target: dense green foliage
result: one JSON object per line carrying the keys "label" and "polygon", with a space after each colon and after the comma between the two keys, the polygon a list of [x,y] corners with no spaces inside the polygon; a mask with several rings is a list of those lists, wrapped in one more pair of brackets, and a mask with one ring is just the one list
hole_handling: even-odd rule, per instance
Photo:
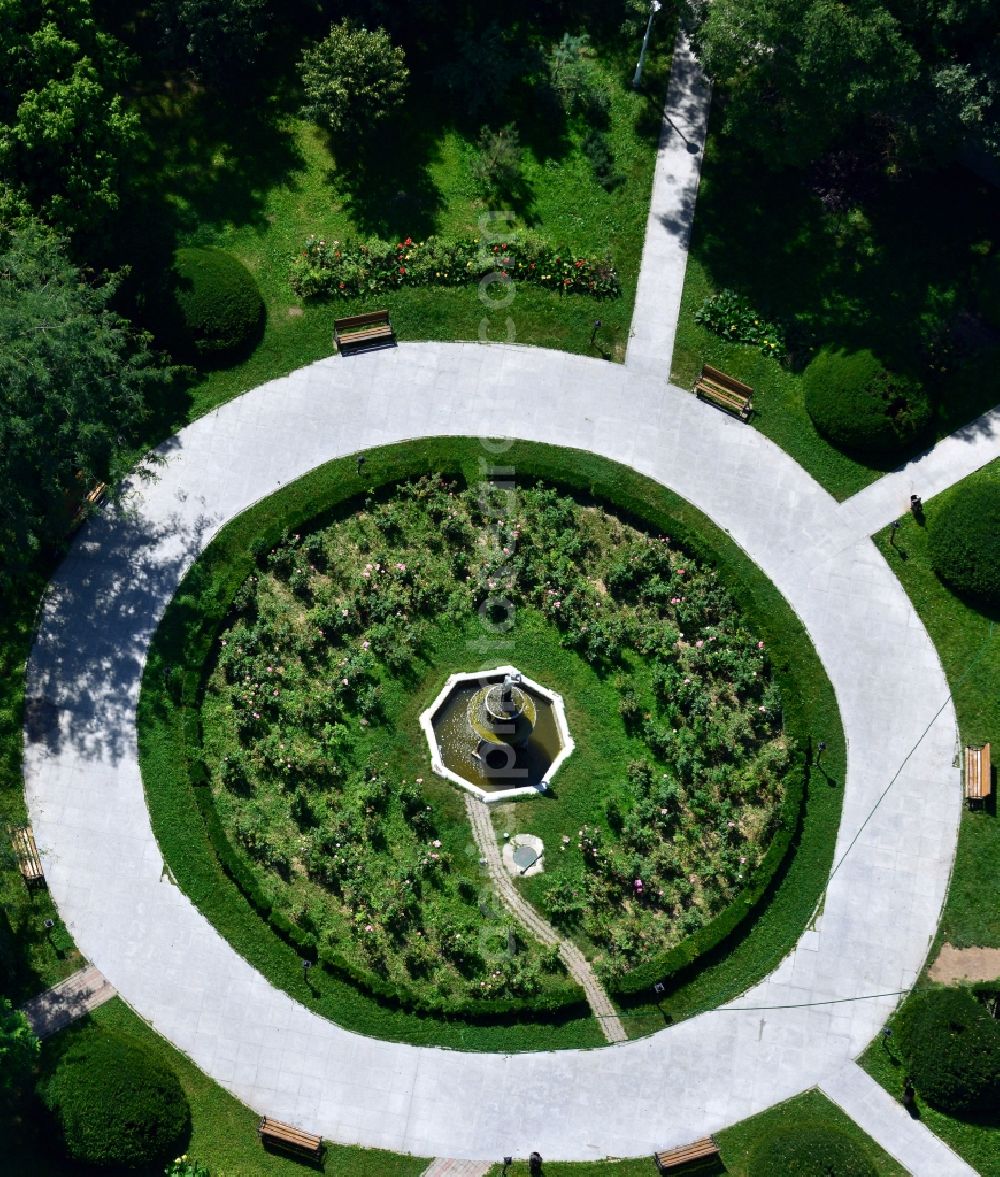
{"label": "dense green foliage", "polygon": [[817,0],[718,0],[698,8],[703,16],[696,37],[709,73],[722,84],[727,129],[751,142],[764,158],[780,164],[805,164],[853,138],[862,151],[892,166],[915,157],[935,159],[965,148],[1000,155],[1000,57],[990,5],[978,0],[868,0],[848,6]]}
{"label": "dense green foliage", "polygon": [[519,133],[515,124],[511,123],[495,131],[485,126],[481,129],[476,153],[471,166],[471,175],[481,196],[491,203],[510,201],[519,184],[524,153],[520,143]]}
{"label": "dense green foliage", "polygon": [[493,229],[490,236],[453,240],[432,236],[423,241],[404,240],[393,243],[376,239],[355,243],[328,242],[311,236],[291,264],[291,286],[302,297],[329,296],[351,298],[363,293],[380,292],[418,286],[460,286],[475,282],[487,287],[486,304],[506,308],[514,298],[511,283],[536,285],[565,294],[585,294],[595,297],[616,297],[621,293],[618,275],[610,259],[578,256],[568,249],[553,247],[538,234],[516,232],[508,242],[505,231]]}
{"label": "dense green foliage", "polygon": [[261,330],[264,313],[263,301],[252,274],[239,260],[222,250],[203,248],[184,248],[176,252],[170,277],[169,301],[161,313],[161,327],[166,341],[178,358],[193,359],[203,362],[223,362],[238,356],[255,342]]}
{"label": "dense green foliage", "polygon": [[[299,950],[261,932],[261,921],[222,871],[211,829],[203,832],[201,800],[209,791],[190,787],[189,769],[201,756],[201,742],[191,710],[198,706],[202,670],[234,594],[253,567],[252,550],[261,552],[358,491],[353,459],[328,464],[232,521],[187,576],[157,633],[146,669],[139,719],[144,780],[156,835],[180,885],[226,938],[269,979],[336,1022],[374,1036],[476,1049],[521,1050],[595,1044],[601,1040],[592,1018],[538,1016],[517,1024],[416,1018],[386,1003],[377,1008],[335,970],[313,969],[304,984]],[[695,510],[665,489],[588,454],[519,443],[505,456],[526,478],[540,477],[618,505],[632,517],[645,517],[719,567],[728,583],[740,583],[740,603],[764,637],[781,687],[787,726],[801,744],[820,731],[828,743],[823,772],[809,783],[794,855],[788,858],[747,922],[689,969],[673,976],[656,1005],[646,1009],[643,995],[633,998],[627,1027],[636,1035],[661,1027],[665,1016],[681,1019],[733,997],[773,968],[794,942],[813,909],[828,873],[840,810],[841,791],[827,786],[843,774],[843,746],[833,693],[806,635],[777,591],[755,567]],[[613,678],[598,679],[575,654],[539,649],[536,626],[517,627],[510,657],[530,674],[562,662],[559,673],[574,682],[566,697],[596,700],[568,717],[576,740],[608,741],[607,717],[618,719]],[[478,478],[477,449],[466,440],[438,439],[369,452],[364,484],[377,487],[439,468]],[[435,695],[441,680],[418,693],[412,703],[412,726],[399,734],[394,758],[414,776],[422,775],[420,746],[408,736],[426,699]],[[531,810],[532,827],[549,846],[560,844],[562,831],[547,828],[548,807]],[[619,778],[584,771],[582,798],[600,796],[605,782],[620,788]],[[568,779],[575,769],[573,756],[561,771]],[[529,888],[527,898],[540,904],[542,898]],[[435,783],[453,797],[451,786]]]}
{"label": "dense green foliage", "polygon": [[746,298],[731,290],[723,290],[706,298],[699,309],[694,314],[694,320],[724,339],[754,345],[764,355],[780,360],[786,353],[781,328],[765,319]]}
{"label": "dense green foliage", "polygon": [[827,1128],[805,1127],[780,1131],[760,1142],[752,1152],[748,1172],[749,1177],[825,1177],[875,1177],[876,1170],[869,1160],[863,1148],[845,1133]]}
{"label": "dense green foliage", "polygon": [[156,1161],[163,1163],[182,1151],[190,1132],[190,1109],[176,1075],[141,1049],[114,1034],[88,1036],[70,1045],[40,1085],[40,1094],[53,1119],[68,1157],[94,1165],[117,1165],[134,1169]]}
{"label": "dense green foliage", "polygon": [[400,781],[396,764],[382,768],[384,736],[400,728],[395,699],[435,652],[455,646],[443,633],[464,628],[501,593],[526,627],[535,612],[600,675],[615,671],[621,722],[638,729],[648,757],[617,765],[618,784],[588,816],[577,801],[562,824],[560,857],[553,856],[542,902],[553,920],[582,930],[599,951],[602,972],[619,975],[701,927],[736,896],[761,863],[775,825],[789,753],[780,733],[780,704],[759,639],[747,632],[715,574],[667,543],[544,489],[520,489],[499,530],[483,514],[482,490],[426,478],[354,517],[307,536],[293,535],[267,557],[268,576],[255,575],[236,596],[240,619],[220,637],[213,725],[218,802],[231,835],[251,858],[285,881],[287,917],[317,933],[321,944],[352,946],[370,972],[411,982],[428,976],[435,992],[449,993],[464,975],[466,997],[521,996],[539,990],[528,954],[483,957],[473,909],[482,901],[475,878],[465,881],[467,912],[449,911],[443,900],[464,884],[440,813],[417,781]]}
{"label": "dense green foliage", "polygon": [[5,1111],[9,1105],[17,1103],[22,1097],[27,1089],[34,1065],[39,1053],[40,1045],[24,1014],[14,1008],[6,997],[0,995],[0,1112]]}
{"label": "dense green foliage", "polygon": [[976,278],[976,300],[979,311],[985,320],[994,328],[1000,330],[1000,252],[996,252],[985,260]]}
{"label": "dense green foliage", "polygon": [[982,479],[959,485],[945,494],[939,508],[934,514],[928,530],[929,551],[934,570],[942,580],[957,592],[987,603],[1000,603],[1000,485],[994,480]]}
{"label": "dense green foliage", "polygon": [[960,988],[934,988],[917,993],[906,1003],[898,1020],[899,1043],[910,1077],[921,1096],[937,1109],[959,1115],[995,1110],[1000,1094],[1000,1025],[967,990]]}
{"label": "dense green foliage", "polygon": [[271,7],[266,0],[155,0],[152,10],[168,61],[173,65],[191,69],[208,85],[213,86],[244,78],[256,66],[267,37],[272,17]]}
{"label": "dense green foliage", "polygon": [[0,90],[0,174],[13,193],[62,229],[92,231],[119,207],[124,163],[142,142],[138,115],[128,107],[123,94],[129,59],[122,45],[97,25],[89,0],[0,0],[0,71],[5,82]]}
{"label": "dense green foliage", "polygon": [[304,52],[301,64],[302,84],[306,99],[303,113],[336,134],[360,139],[365,131],[374,127],[400,106],[404,99],[409,76],[403,49],[394,44],[384,28],[369,30],[346,19],[332,26],[324,39]]}
{"label": "dense green foliage", "polygon": [[169,374],[157,366],[147,344],[113,308],[114,284],[92,285],[67,257],[61,240],[35,222],[25,222],[9,233],[0,236],[0,584],[29,563],[45,544],[61,539],[84,494],[97,482],[116,480],[132,462],[125,448],[136,437],[146,411],[146,399],[168,382]]}
{"label": "dense green foliage", "polygon": [[870,458],[884,458],[907,450],[926,432],[931,418],[931,406],[926,393],[915,379],[888,371],[870,351],[847,352],[825,348],[812,360],[804,375],[805,406],[817,430],[833,444],[848,453]]}

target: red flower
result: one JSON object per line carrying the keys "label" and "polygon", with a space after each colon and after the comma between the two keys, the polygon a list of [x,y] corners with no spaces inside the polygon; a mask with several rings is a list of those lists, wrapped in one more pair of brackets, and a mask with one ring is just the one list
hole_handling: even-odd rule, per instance
{"label": "red flower", "polygon": [[408,237],[407,237],[404,242],[404,246],[408,246],[412,245],[412,238]]}
{"label": "red flower", "polygon": [[400,267],[399,268],[399,273],[401,274],[405,274],[406,272],[406,268],[402,266]]}

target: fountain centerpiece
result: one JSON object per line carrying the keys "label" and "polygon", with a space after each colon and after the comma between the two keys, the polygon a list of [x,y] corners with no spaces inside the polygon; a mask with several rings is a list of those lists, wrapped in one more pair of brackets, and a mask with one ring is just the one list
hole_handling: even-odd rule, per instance
{"label": "fountain centerpiece", "polygon": [[541,793],[574,747],[567,728],[562,697],[524,676],[513,666],[502,666],[490,671],[451,675],[435,701],[419,718],[430,748],[433,772],[488,802]]}

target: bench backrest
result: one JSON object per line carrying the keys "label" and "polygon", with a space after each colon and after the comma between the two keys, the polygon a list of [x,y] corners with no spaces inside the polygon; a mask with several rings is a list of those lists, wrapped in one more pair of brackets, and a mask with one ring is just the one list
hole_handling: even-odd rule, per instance
{"label": "bench backrest", "polygon": [[716,1159],[720,1150],[712,1137],[707,1137],[676,1148],[659,1151],[653,1155],[656,1164],[661,1173],[666,1173],[676,1168],[685,1167],[697,1161],[707,1161]]}
{"label": "bench backrest", "polygon": [[753,395],[753,388],[706,363],[702,370],[702,378],[710,380],[744,396],[749,397]]}
{"label": "bench backrest", "polygon": [[389,324],[389,313],[386,309],[359,315],[336,319],[334,325],[336,331],[380,323]]}
{"label": "bench backrest", "polygon": [[991,775],[990,744],[979,747],[967,747],[965,753],[965,783],[967,796],[974,799],[982,799],[990,795],[991,789]]}

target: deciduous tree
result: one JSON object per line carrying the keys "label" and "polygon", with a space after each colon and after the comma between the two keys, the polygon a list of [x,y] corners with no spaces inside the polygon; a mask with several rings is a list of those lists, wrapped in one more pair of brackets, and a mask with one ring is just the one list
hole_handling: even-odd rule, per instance
{"label": "deciduous tree", "polygon": [[118,207],[123,166],[141,138],[138,116],[130,109],[122,93],[129,59],[120,43],[96,27],[88,0],[0,0],[0,157],[0,175],[45,218],[67,230],[88,227]]}
{"label": "deciduous tree", "polygon": [[97,482],[117,480],[128,463],[127,447],[135,442],[149,393],[169,379],[172,373],[158,365],[145,340],[110,305],[115,283],[95,284],[68,259],[63,242],[38,222],[28,221],[0,234],[0,583],[7,581],[46,543],[58,538],[82,492]]}
{"label": "deciduous tree", "polygon": [[366,127],[381,121],[403,102],[409,74],[402,49],[393,44],[385,29],[368,30],[348,20],[332,25],[326,37],[302,55],[301,72],[306,98],[304,113],[337,134],[356,135]]}

